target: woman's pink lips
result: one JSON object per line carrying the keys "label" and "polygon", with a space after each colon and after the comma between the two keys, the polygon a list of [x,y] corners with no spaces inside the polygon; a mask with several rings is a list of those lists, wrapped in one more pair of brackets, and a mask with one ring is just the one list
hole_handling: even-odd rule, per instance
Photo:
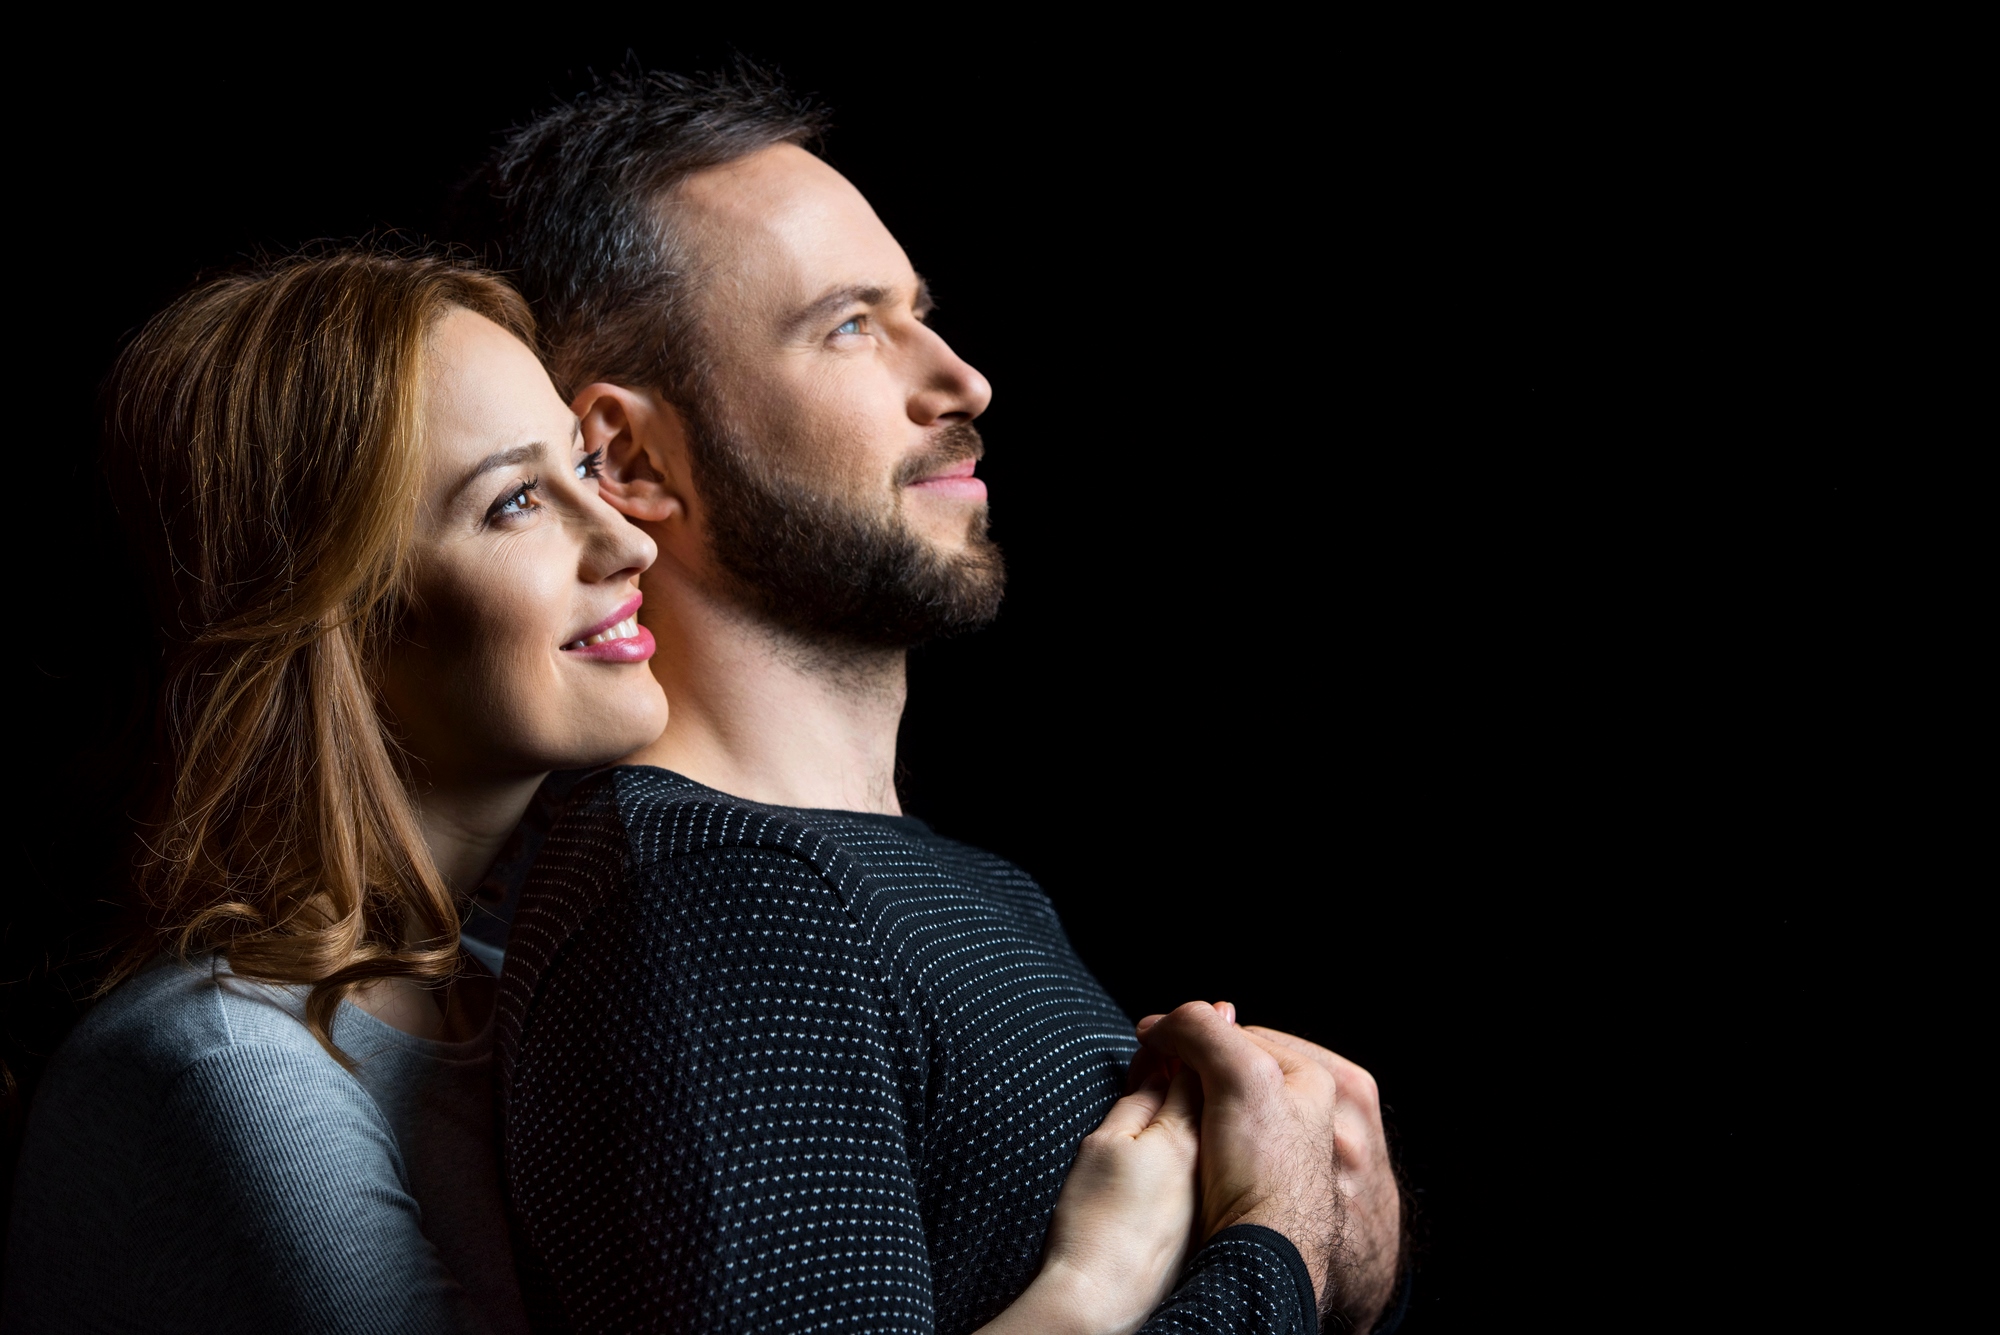
{"label": "woman's pink lips", "polygon": [[656,651],[656,642],[650,632],[642,624],[634,636],[602,642],[563,652],[572,656],[613,663],[633,663],[648,661]]}
{"label": "woman's pink lips", "polygon": [[570,637],[564,644],[572,644],[604,632],[637,613],[643,603],[643,593],[637,593],[610,616],[590,627]]}

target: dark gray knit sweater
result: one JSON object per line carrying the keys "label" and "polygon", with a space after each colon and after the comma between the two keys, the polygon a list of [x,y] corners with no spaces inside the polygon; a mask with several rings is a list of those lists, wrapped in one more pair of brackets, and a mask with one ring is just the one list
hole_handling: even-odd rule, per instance
{"label": "dark gray knit sweater", "polygon": [[[624,767],[585,780],[553,824],[514,917],[499,1017],[505,1178],[531,1314],[543,1330],[965,1332],[998,1315],[1034,1278],[1051,1209],[1081,1141],[1119,1096],[1135,1042],[1131,1025],[1075,955],[1044,893],[1019,869],[904,818],[753,806],[659,769]],[[1265,1229],[1238,1229],[1211,1239],[1146,1331],[1303,1332],[1316,1326],[1305,1269],[1288,1241]]]}

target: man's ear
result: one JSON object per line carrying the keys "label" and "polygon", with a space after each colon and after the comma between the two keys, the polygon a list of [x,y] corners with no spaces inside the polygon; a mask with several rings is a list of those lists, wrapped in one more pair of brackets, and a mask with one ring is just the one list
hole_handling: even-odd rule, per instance
{"label": "man's ear", "polygon": [[686,473],[686,430],[679,411],[648,393],[605,382],[596,382],[577,392],[570,405],[580,421],[586,449],[605,453],[599,480],[601,494],[615,508],[634,520],[657,523],[687,512],[682,490]]}

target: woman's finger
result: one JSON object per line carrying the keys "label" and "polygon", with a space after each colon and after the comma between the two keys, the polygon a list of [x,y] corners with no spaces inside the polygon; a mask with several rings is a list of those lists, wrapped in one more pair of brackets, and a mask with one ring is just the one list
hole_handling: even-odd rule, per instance
{"label": "woman's finger", "polygon": [[1168,1098],[1170,1086],[1164,1071],[1157,1071],[1132,1092],[1115,1102],[1098,1129],[1107,1133],[1136,1137],[1151,1124]]}

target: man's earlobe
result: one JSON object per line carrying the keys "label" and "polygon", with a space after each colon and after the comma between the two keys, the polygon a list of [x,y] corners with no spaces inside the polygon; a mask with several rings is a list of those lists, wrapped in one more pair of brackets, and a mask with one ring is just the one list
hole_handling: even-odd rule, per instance
{"label": "man's earlobe", "polygon": [[604,452],[599,481],[601,494],[615,508],[634,520],[656,524],[687,513],[678,478],[685,473],[685,434],[679,413],[649,394],[600,381],[581,390],[570,404],[580,421],[586,449]]}

